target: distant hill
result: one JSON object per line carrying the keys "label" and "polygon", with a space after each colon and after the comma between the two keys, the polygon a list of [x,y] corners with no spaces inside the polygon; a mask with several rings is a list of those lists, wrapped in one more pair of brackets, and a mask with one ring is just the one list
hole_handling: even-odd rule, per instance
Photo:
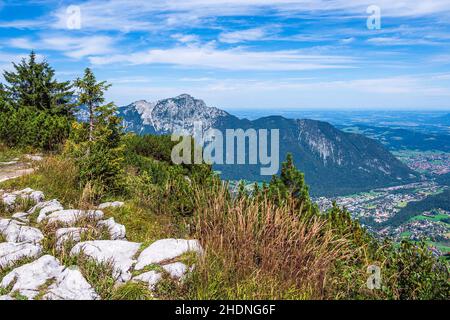
{"label": "distant hill", "polygon": [[[325,122],[304,119],[300,120],[289,119],[279,116],[264,117],[253,121],[238,118],[220,109],[209,107],[202,101],[185,94],[177,97],[161,100],[156,102],[138,101],[127,106],[119,108],[119,114],[122,118],[126,130],[142,134],[166,134],[176,131],[181,131],[192,134],[194,121],[202,121],[205,129],[214,128],[224,131],[228,129],[280,129],[280,162],[284,160],[288,152],[293,154],[296,166],[305,173],[306,180],[314,196],[323,195],[330,196],[354,193],[369,190],[375,188],[410,182],[416,180],[416,174],[392,155],[381,143],[360,134],[346,133]],[[253,181],[269,180],[270,176],[260,176],[260,165],[218,165],[214,168],[219,171],[224,179],[235,180],[243,179]]]}

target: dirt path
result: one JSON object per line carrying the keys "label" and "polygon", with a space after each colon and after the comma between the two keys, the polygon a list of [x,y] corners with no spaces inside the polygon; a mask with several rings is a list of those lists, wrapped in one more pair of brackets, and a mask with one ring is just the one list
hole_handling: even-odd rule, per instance
{"label": "dirt path", "polygon": [[7,162],[0,162],[0,183],[8,180],[17,178],[24,175],[32,173],[34,170],[32,167],[32,161],[39,161],[41,157],[37,156],[33,156],[31,155],[26,157],[31,160],[28,162],[22,162],[15,159],[11,161]]}

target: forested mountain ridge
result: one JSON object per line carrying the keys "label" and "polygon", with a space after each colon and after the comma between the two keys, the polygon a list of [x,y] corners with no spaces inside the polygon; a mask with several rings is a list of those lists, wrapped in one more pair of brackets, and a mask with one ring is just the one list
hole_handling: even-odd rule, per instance
{"label": "forested mountain ridge", "polygon": [[[161,100],[156,102],[138,101],[118,109],[118,115],[123,118],[123,124],[126,130],[142,134],[168,134],[178,130],[192,135],[194,122],[202,122],[204,130],[211,128],[222,130],[229,129],[280,129],[280,159],[284,159],[287,153],[293,153],[296,165],[304,173],[313,195],[334,195],[345,194],[412,181],[417,178],[417,174],[398,160],[380,143],[359,134],[343,132],[326,122],[304,119],[300,120],[290,119],[279,116],[272,116],[260,118],[252,121],[245,119],[240,119],[220,109],[208,107],[203,101],[194,98],[186,94],[177,97]],[[223,178],[231,180],[239,180],[260,181],[269,180],[270,177],[260,176],[260,165],[217,165],[216,169],[221,172]]]}

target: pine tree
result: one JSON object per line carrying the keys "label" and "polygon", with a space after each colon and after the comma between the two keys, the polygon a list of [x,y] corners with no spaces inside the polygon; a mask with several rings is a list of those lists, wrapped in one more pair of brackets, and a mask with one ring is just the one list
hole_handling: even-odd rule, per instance
{"label": "pine tree", "polygon": [[55,72],[45,60],[41,62],[36,62],[36,55],[33,50],[27,59],[23,58],[19,64],[13,63],[14,71],[9,72],[5,71],[3,75],[7,83],[5,90],[5,96],[16,109],[22,107],[30,107],[40,111],[45,111],[55,115],[68,116],[73,116],[73,105],[71,101],[73,94],[72,88],[70,82],[58,82],[55,78]]}
{"label": "pine tree", "polygon": [[84,105],[88,108],[89,116],[89,140],[91,143],[94,139],[95,122],[105,121],[105,119],[113,114],[114,105],[111,103],[105,105],[101,105],[105,102],[104,93],[111,85],[106,83],[105,81],[101,82],[97,82],[96,78],[91,69],[86,67],[83,79],[78,78],[75,82],[75,85],[79,92],[79,104]]}
{"label": "pine tree", "polygon": [[8,102],[8,98],[7,93],[3,84],[0,83],[0,112],[5,112],[7,109]]}
{"label": "pine tree", "polygon": [[111,86],[105,82],[97,82],[96,78],[91,70],[87,67],[83,78],[75,80],[75,86],[78,90],[79,99],[78,104],[87,106],[89,113],[89,124],[75,124],[71,133],[71,137],[66,146],[66,151],[74,157],[80,168],[80,179],[82,183],[92,183],[101,187],[108,191],[119,190],[121,183],[124,157],[123,132],[120,118],[116,116],[116,106],[112,103],[104,104],[105,100],[104,95],[105,91]]}
{"label": "pine tree", "polygon": [[312,202],[309,195],[308,187],[305,182],[304,174],[295,167],[292,154],[288,154],[285,162],[283,162],[280,176],[273,176],[268,188],[268,192],[270,196],[275,202],[280,203],[291,200],[295,201],[296,207],[299,210],[300,214],[304,214],[311,215],[317,213],[318,211],[316,207]]}

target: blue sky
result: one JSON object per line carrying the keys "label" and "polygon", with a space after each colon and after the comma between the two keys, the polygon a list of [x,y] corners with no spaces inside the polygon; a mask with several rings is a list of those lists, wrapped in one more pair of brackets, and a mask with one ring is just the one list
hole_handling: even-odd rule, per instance
{"label": "blue sky", "polygon": [[[92,67],[99,79],[110,81],[113,85],[107,97],[120,106],[141,99],[152,101],[185,93],[189,93],[204,100],[209,105],[226,109],[247,108],[282,109],[300,108],[355,109],[450,109],[450,0],[277,0],[229,0],[73,1],[18,1],[0,0],[0,69],[10,69],[12,61],[18,61],[32,49],[47,59],[56,70],[59,80],[70,80],[80,76],[85,67]],[[381,29],[367,28],[367,7],[375,4],[381,11]]]}

